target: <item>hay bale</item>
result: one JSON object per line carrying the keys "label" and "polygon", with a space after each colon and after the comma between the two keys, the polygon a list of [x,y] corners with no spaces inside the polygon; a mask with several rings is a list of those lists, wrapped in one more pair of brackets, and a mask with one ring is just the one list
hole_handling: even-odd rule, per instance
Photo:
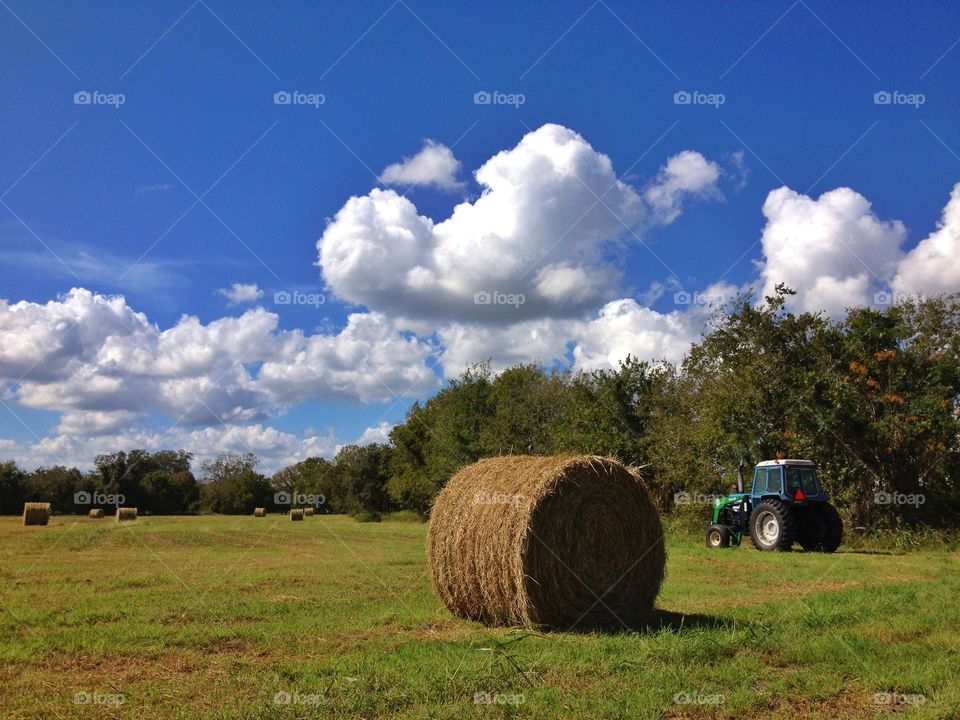
{"label": "hay bale", "polygon": [[41,525],[46,526],[49,520],[51,508],[51,504],[46,502],[28,502],[24,503],[23,520],[24,526]]}
{"label": "hay bale", "polygon": [[88,513],[88,517],[94,519],[99,519],[104,517],[104,513],[103,509],[91,509]]}
{"label": "hay bale", "polygon": [[664,575],[665,553],[660,518],[643,482],[614,460],[592,456],[509,456],[482,460],[457,472],[438,495],[432,509],[428,538],[428,555],[434,588],[447,607],[456,615],[491,625],[543,625],[561,629],[603,625],[632,627],[642,624],[644,615],[651,611]]}
{"label": "hay bale", "polygon": [[303,509],[290,509],[290,519],[293,521],[304,521],[304,513]]}
{"label": "hay bale", "polygon": [[303,509],[304,515],[304,517],[310,517],[314,515],[316,510],[312,507],[308,507]]}
{"label": "hay bale", "polygon": [[253,516],[256,517],[265,517],[266,515],[266,509],[261,507],[257,508],[255,508],[254,511]]}
{"label": "hay bale", "polygon": [[118,507],[116,513],[116,521],[118,522],[137,520],[137,508],[122,508]]}

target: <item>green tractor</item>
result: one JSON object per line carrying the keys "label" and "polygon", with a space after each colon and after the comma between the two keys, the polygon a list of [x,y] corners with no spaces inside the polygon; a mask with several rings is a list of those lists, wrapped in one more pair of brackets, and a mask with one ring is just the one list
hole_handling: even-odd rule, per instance
{"label": "green tractor", "polygon": [[814,462],[807,460],[780,459],[761,462],[755,467],[752,487],[749,492],[744,492],[742,466],[738,473],[738,492],[713,502],[713,520],[706,532],[706,545],[711,548],[726,548],[732,544],[738,547],[744,534],[748,535],[757,549],[767,551],[775,550],[788,551],[795,541],[806,551],[834,552],[842,541],[843,527],[839,514],[819,485]]}

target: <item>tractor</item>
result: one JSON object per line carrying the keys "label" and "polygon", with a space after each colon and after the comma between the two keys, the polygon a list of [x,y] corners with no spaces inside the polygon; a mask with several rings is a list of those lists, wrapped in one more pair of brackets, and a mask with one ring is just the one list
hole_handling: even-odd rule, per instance
{"label": "tractor", "polygon": [[706,545],[711,548],[726,548],[732,544],[739,546],[743,535],[748,535],[757,549],[765,551],[777,550],[788,551],[795,541],[806,551],[834,552],[842,541],[843,527],[839,514],[819,485],[815,465],[811,460],[778,459],[761,462],[755,466],[752,486],[749,492],[743,490],[743,464],[739,468],[737,492],[713,501],[713,523],[706,529]]}

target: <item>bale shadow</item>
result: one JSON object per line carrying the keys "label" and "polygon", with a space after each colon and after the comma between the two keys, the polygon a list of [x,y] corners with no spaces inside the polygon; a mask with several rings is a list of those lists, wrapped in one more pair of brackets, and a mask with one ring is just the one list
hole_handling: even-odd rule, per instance
{"label": "bale shadow", "polygon": [[[674,631],[697,629],[726,629],[735,627],[732,620],[711,615],[696,613],[688,614],[663,610],[654,610],[625,623],[615,618],[580,622],[568,629],[557,628],[555,631],[579,634],[622,634],[626,633],[651,634],[666,629]],[[738,625],[743,626],[742,620]]]}

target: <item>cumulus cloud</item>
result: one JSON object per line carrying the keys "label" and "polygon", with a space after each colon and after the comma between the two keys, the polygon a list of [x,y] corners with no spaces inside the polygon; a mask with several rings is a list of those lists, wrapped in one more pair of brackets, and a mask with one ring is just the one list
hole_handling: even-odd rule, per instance
{"label": "cumulus cloud", "polygon": [[378,178],[380,182],[386,185],[430,185],[452,191],[461,188],[465,185],[456,178],[460,165],[449,148],[435,141],[427,139],[422,149],[416,155],[404,158],[401,162],[392,164],[386,167]]}
{"label": "cumulus cloud", "polygon": [[714,198],[722,198],[722,194],[717,186],[721,171],[718,165],[705,159],[700,153],[687,150],[670,157],[653,182],[645,191],[644,198],[652,209],[654,218],[662,224],[670,224],[681,214],[682,202],[689,197]]}
{"label": "cumulus cloud", "polygon": [[263,295],[263,291],[259,289],[256,283],[247,284],[241,283],[233,283],[229,289],[218,289],[217,293],[222,295],[228,300],[228,304],[232,305],[257,302]]}
{"label": "cumulus cloud", "polygon": [[895,293],[918,295],[931,295],[939,293],[954,293],[960,291],[960,182],[954,186],[936,230],[918,244],[898,265],[896,274],[891,284]]}
{"label": "cumulus cloud", "polygon": [[300,403],[312,398],[334,399],[363,404],[424,394],[440,384],[428,361],[436,351],[429,342],[396,331],[381,314],[353,314],[339,333],[308,335],[299,330],[278,330],[278,316],[258,307],[236,318],[222,318],[206,324],[191,316],[184,316],[174,326],[163,331],[129,307],[123,297],[105,297],[83,289],[72,289],[66,296],[46,304],[0,302],[0,381],[6,381],[18,405],[62,412],[58,430],[63,434],[106,435],[157,412],[184,426],[250,423],[267,419],[271,408]]}
{"label": "cumulus cloud", "polygon": [[777,284],[783,282],[798,292],[790,302],[793,308],[803,311],[823,310],[834,316],[842,315],[846,307],[872,305],[875,289],[892,277],[903,254],[900,248],[907,231],[900,220],[881,220],[874,213],[868,200],[852,189],[843,187],[826,192],[814,199],[785,187],[769,192],[762,211],[767,220],[761,239],[764,260],[758,263],[763,296],[772,295]]}
{"label": "cumulus cloud", "polygon": [[389,442],[389,435],[392,430],[394,425],[386,421],[381,421],[376,425],[366,428],[357,440],[355,444],[361,446],[376,443],[385,444]]}

